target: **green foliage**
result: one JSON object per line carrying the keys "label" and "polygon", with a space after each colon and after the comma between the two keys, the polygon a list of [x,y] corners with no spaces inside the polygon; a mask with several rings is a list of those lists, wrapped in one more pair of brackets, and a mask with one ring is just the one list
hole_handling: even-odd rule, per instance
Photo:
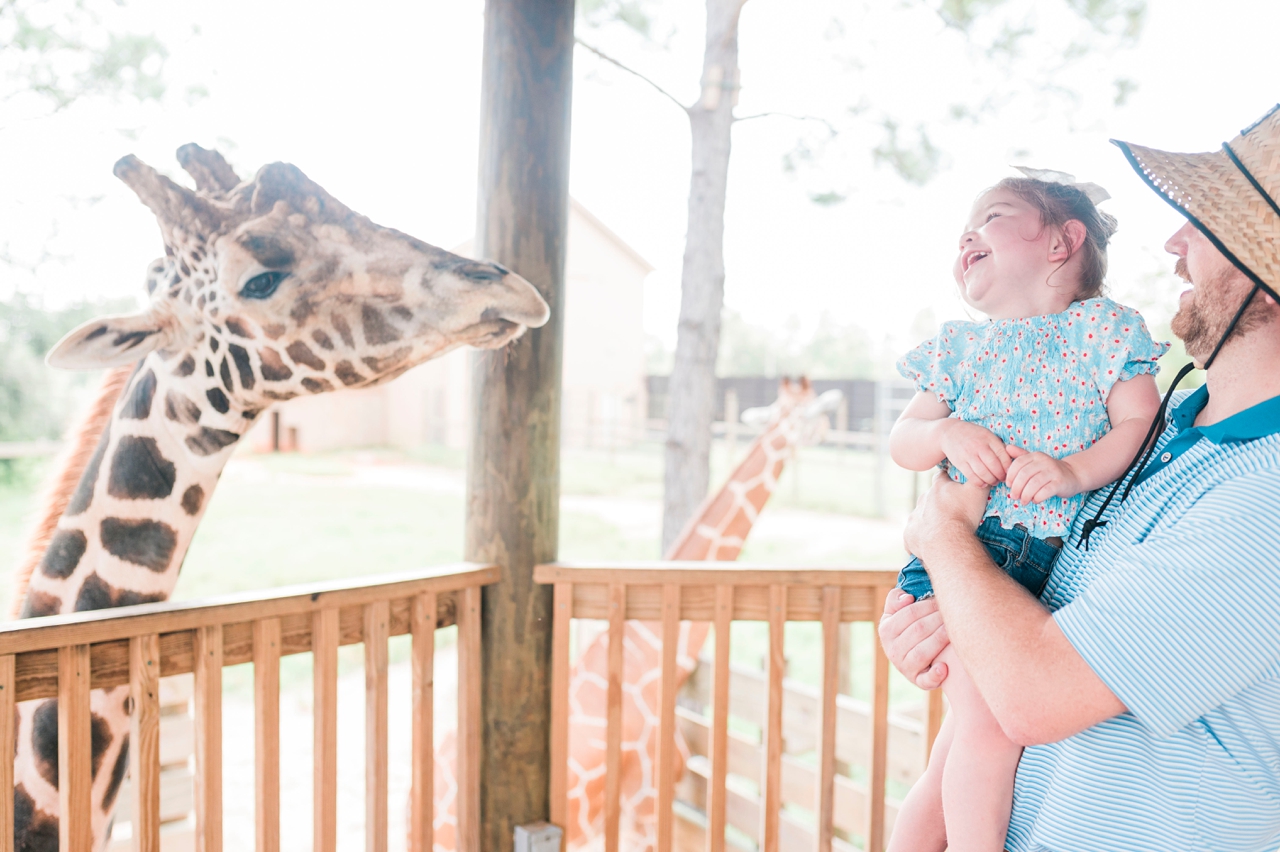
{"label": "green foliage", "polygon": [[914,141],[906,142],[900,139],[898,125],[893,119],[884,119],[883,124],[884,138],[872,151],[873,161],[877,164],[888,164],[904,180],[911,184],[924,185],[938,173],[943,153],[931,141],[923,125],[917,127]]}
{"label": "green foliage", "polygon": [[159,99],[166,91],[161,70],[168,51],[154,35],[112,31],[105,19],[116,4],[101,0],[0,0],[0,99],[26,93],[34,94],[58,110],[87,95],[130,96],[143,101]]}
{"label": "green foliage", "polygon": [[66,332],[95,316],[126,311],[134,307],[132,300],[113,300],[81,304],[58,310],[46,310],[28,297],[20,293],[0,304],[0,441],[14,441],[59,438],[80,396],[92,382],[92,376],[55,370],[43,364],[43,357]]}
{"label": "green foliage", "polygon": [[1004,4],[1008,0],[942,0],[937,9],[939,16],[947,26],[966,32],[984,15]]}
{"label": "green foliage", "polygon": [[579,0],[576,7],[577,19],[589,26],[600,26],[610,22],[620,22],[646,38],[652,37],[653,19],[648,0]]}
{"label": "green foliage", "polygon": [[782,334],[761,326],[751,324],[735,311],[727,310],[723,314],[716,373],[723,376],[758,376],[805,375],[815,379],[872,378],[876,372],[871,343],[868,333],[859,326],[840,324],[824,313],[812,333],[804,335],[794,319]]}

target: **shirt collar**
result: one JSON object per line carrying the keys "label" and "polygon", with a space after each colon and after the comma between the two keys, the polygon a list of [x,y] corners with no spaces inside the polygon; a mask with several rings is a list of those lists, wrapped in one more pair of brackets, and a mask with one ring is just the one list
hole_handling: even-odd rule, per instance
{"label": "shirt collar", "polygon": [[1194,428],[1200,435],[1217,444],[1257,439],[1280,432],[1280,396],[1262,402],[1211,425],[1195,428],[1194,421],[1207,403],[1209,397],[1207,385],[1203,385],[1182,400],[1172,414],[1171,420],[1181,434]]}

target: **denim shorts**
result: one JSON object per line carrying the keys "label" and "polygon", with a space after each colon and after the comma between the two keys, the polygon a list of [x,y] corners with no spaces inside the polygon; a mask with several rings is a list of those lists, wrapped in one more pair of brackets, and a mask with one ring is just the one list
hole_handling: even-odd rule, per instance
{"label": "denim shorts", "polygon": [[[1009,529],[1002,528],[999,517],[991,516],[985,519],[976,531],[977,538],[983,543],[996,566],[1008,574],[1037,598],[1047,581],[1062,546],[1033,536],[1021,524]],[[933,596],[934,590],[922,562],[914,556],[899,573],[897,587],[919,600]]]}

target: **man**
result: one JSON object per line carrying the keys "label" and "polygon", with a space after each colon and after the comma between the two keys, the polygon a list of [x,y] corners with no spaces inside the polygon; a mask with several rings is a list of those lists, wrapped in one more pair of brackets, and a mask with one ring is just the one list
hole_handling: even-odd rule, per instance
{"label": "man", "polygon": [[907,524],[906,547],[927,565],[937,597],[916,603],[891,592],[879,633],[891,660],[909,678],[928,689],[945,679],[945,665],[930,665],[950,641],[1008,735],[1027,746],[1019,768],[1007,847],[1012,852],[1127,850],[1275,850],[1280,843],[1280,294],[1280,105],[1218,152],[1183,156],[1117,143],[1145,181],[1189,220],[1165,245],[1191,289],[1182,294],[1172,328],[1207,374],[1204,388],[1174,395],[1166,424],[1149,457],[1123,483],[1097,492],[1086,504],[1039,602],[994,566],[974,534],[986,502],[986,490],[939,478]]}

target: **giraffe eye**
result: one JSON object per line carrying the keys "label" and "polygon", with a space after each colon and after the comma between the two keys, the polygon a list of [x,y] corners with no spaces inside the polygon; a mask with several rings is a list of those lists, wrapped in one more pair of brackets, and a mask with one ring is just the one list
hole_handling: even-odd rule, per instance
{"label": "giraffe eye", "polygon": [[265,299],[270,297],[277,289],[281,281],[288,277],[289,273],[281,271],[269,271],[258,274],[247,281],[243,286],[240,292],[241,297],[251,299]]}

